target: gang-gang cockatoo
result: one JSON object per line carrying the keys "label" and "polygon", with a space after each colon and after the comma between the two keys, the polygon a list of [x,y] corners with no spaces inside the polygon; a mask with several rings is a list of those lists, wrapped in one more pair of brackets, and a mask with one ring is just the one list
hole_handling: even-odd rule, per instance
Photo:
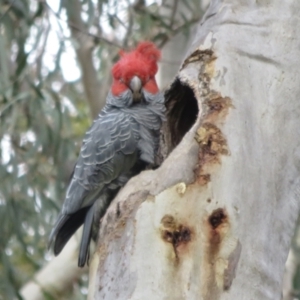
{"label": "gang-gang cockatoo", "polygon": [[54,251],[55,255],[59,254],[69,239],[82,224],[84,225],[79,253],[78,266],[84,266],[89,256],[89,246],[92,235],[93,223],[98,222],[105,213],[109,205],[118,191],[129,179],[154,162],[159,142],[159,132],[164,116],[165,108],[163,95],[159,90],[155,79],[155,75],[158,69],[157,62],[160,57],[160,52],[152,42],[142,42],[130,53],[120,52],[120,60],[112,67],[113,83],[106,99],[106,103],[99,115],[85,135],[77,162],[69,185],[66,193],[66,197],[56,223],[49,237],[49,244],[54,243]]}

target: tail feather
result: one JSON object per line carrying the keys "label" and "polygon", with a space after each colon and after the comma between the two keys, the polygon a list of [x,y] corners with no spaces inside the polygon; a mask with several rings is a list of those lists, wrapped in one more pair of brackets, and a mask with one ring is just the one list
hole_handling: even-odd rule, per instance
{"label": "tail feather", "polygon": [[49,236],[48,241],[48,249],[50,249],[52,244],[55,239],[57,234],[65,223],[66,223],[69,217],[69,215],[60,214]]}
{"label": "tail feather", "polygon": [[85,218],[86,215],[90,207],[85,207],[76,212],[76,213],[68,215],[61,215],[58,219],[58,220],[55,226],[50,235],[49,242],[49,247],[54,240],[54,253],[56,257],[62,250],[68,241],[71,237],[84,222]]}
{"label": "tail feather", "polygon": [[82,236],[79,253],[78,264],[79,267],[83,267],[87,261],[89,257],[89,247],[92,235],[92,231],[94,216],[94,205],[92,205],[87,212],[85,216],[84,225]]}

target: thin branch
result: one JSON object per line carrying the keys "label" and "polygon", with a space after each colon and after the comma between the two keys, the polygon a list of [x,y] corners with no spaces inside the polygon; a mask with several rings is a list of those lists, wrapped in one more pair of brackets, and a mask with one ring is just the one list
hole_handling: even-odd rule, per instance
{"label": "thin branch", "polygon": [[102,41],[109,45],[116,47],[121,49],[123,47],[113,41],[111,41],[102,36],[96,35],[86,31],[77,24],[70,21],[63,20],[60,16],[60,15],[55,12],[49,5],[45,0],[40,0],[40,2],[44,4],[55,16],[55,17],[61,21],[66,22],[70,28],[77,31],[94,39],[95,43],[97,43],[100,41]]}
{"label": "thin branch", "polygon": [[176,14],[178,6],[178,0],[175,0],[174,3],[171,16],[170,21],[170,28],[173,28],[173,26],[175,19]]}
{"label": "thin branch", "polygon": [[189,20],[189,21],[179,26],[171,31],[170,34],[166,34],[164,38],[162,40],[158,45],[159,48],[162,48],[171,38],[177,34],[185,27],[189,27],[194,24],[200,21],[198,17],[196,17]]}
{"label": "thin branch", "polygon": [[85,92],[88,102],[90,106],[90,111],[93,119],[97,116],[100,110],[104,105],[106,99],[99,99],[100,91],[101,93],[100,83],[98,79],[97,72],[94,66],[93,61],[92,52],[95,45],[94,39],[89,35],[83,34],[85,27],[80,15],[81,9],[81,3],[77,0],[72,1],[72,3],[68,2],[65,3],[66,12],[67,12],[68,23],[73,39],[77,41],[78,45],[75,49],[81,68],[82,72],[82,79]]}
{"label": "thin branch", "polygon": [[70,28],[75,30],[90,37],[94,38],[95,43],[99,43],[97,42],[102,41],[108,44],[109,45],[116,47],[121,49],[122,48],[121,45],[120,45],[105,38],[94,34],[92,34],[83,30],[70,22],[68,22],[68,24]]}
{"label": "thin branch", "polygon": [[2,20],[10,10],[12,7],[15,1],[16,0],[13,0],[9,5],[5,12],[0,16],[0,23]]}
{"label": "thin branch", "polygon": [[180,61],[173,61],[162,59],[161,58],[160,62],[165,64],[174,65],[178,65],[182,62]]}
{"label": "thin branch", "polygon": [[127,0],[128,10],[128,18],[129,16],[127,31],[123,41],[123,45],[126,49],[128,45],[128,41],[132,33],[133,25],[134,25],[133,10],[131,6],[131,4],[129,0]]}
{"label": "thin branch", "polygon": [[42,82],[43,79],[42,78],[41,72],[42,66],[42,60],[45,53],[45,51],[49,35],[51,27],[50,22],[45,30],[45,35],[43,43],[38,55],[36,62],[37,66],[37,75],[40,82]]}

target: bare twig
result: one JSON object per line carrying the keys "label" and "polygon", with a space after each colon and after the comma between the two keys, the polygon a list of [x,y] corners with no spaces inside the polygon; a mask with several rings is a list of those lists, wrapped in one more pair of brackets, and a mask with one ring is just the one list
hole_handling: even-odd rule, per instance
{"label": "bare twig", "polygon": [[101,89],[96,70],[93,63],[92,52],[95,45],[94,40],[90,35],[83,34],[85,31],[84,24],[81,18],[80,11],[81,13],[81,3],[77,0],[72,1],[72,3],[66,1],[65,6],[67,12],[68,24],[70,28],[73,39],[77,41],[78,45],[75,49],[81,68],[82,72],[82,79],[85,92],[90,108],[91,114],[93,119],[96,117],[100,109],[104,106],[105,98],[100,98],[99,96],[101,93]]}
{"label": "bare twig", "polygon": [[191,19],[187,22],[181,25],[174,29],[168,34],[166,34],[164,38],[162,40],[158,45],[159,48],[162,48],[171,38],[177,34],[185,27],[189,27],[194,24],[198,22],[200,18],[196,17]]}
{"label": "bare twig", "polygon": [[43,44],[39,52],[39,54],[36,61],[37,67],[37,75],[39,79],[40,82],[42,82],[41,70],[42,66],[42,61],[45,51],[49,34],[50,32],[51,27],[50,22],[45,30],[45,35],[44,39]]}
{"label": "bare twig", "polygon": [[171,16],[170,21],[170,28],[173,28],[173,26],[175,19],[176,14],[178,6],[178,0],[175,0],[174,3]]}
{"label": "bare twig", "polygon": [[5,12],[0,16],[0,21],[2,21],[2,20],[10,10],[13,5],[15,1],[16,0],[13,0],[9,5]]}
{"label": "bare twig", "polygon": [[127,0],[128,10],[128,25],[126,34],[123,41],[123,45],[126,49],[127,48],[129,39],[132,33],[133,25],[134,24],[133,13],[134,13],[129,0]]}
{"label": "bare twig", "polygon": [[[109,45],[119,48],[121,48],[121,45],[116,43],[116,42],[109,40],[106,38],[102,36],[93,34],[84,30],[84,28],[79,27],[77,24],[70,21],[68,21],[67,23],[70,28],[74,30],[78,31],[83,34],[93,38],[97,44],[100,41],[102,41]],[[53,10],[46,1],[42,0],[39,1],[42,2],[56,17],[58,19],[64,22],[66,22],[66,21],[61,18],[59,14],[58,14],[54,11]]]}

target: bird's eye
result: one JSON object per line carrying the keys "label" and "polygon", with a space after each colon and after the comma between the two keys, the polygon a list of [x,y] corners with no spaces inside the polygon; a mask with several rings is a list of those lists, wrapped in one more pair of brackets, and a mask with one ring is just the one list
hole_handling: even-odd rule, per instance
{"label": "bird's eye", "polygon": [[121,79],[120,77],[119,82],[124,83],[124,81],[122,77]]}

